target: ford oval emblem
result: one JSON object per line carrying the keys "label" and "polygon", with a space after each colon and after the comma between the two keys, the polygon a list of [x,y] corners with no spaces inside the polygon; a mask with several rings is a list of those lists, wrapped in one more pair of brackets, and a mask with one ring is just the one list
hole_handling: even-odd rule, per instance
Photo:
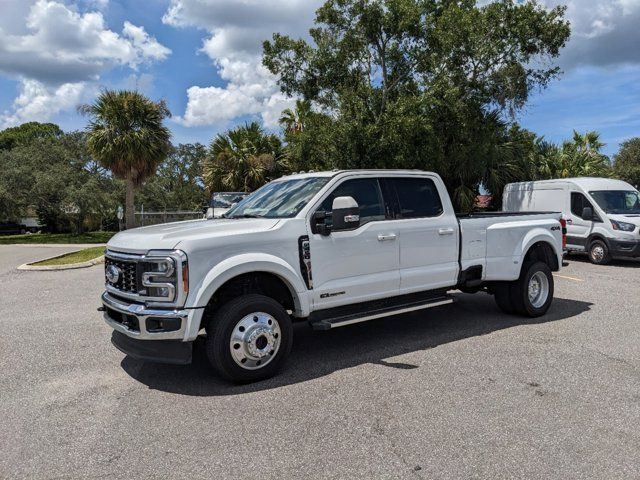
{"label": "ford oval emblem", "polygon": [[117,283],[120,277],[121,271],[117,266],[113,265],[109,265],[106,269],[105,274],[106,278],[109,283],[113,284]]}

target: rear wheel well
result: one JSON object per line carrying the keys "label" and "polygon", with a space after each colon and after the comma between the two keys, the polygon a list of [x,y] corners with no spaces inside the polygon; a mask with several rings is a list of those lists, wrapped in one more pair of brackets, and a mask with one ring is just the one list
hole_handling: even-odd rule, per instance
{"label": "rear wheel well", "polygon": [[205,309],[200,328],[204,328],[220,307],[229,301],[240,296],[248,294],[260,294],[271,298],[280,304],[287,310],[295,311],[295,306],[293,296],[290,289],[284,281],[277,275],[267,272],[252,272],[233,277],[216,290],[210,299]]}
{"label": "rear wheel well", "polygon": [[547,264],[552,271],[558,271],[559,269],[558,259],[552,246],[548,242],[540,241],[531,246],[527,252],[524,259],[523,265],[539,261]]}

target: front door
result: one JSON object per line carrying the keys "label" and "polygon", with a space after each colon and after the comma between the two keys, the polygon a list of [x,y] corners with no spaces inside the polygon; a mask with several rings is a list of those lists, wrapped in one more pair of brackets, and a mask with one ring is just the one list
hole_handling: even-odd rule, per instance
{"label": "front door", "polygon": [[567,219],[567,247],[572,250],[582,250],[586,248],[586,242],[593,228],[593,220],[583,220],[582,215],[584,207],[591,207],[594,211],[593,206],[582,192],[571,191],[571,204],[570,213]]}
{"label": "front door", "polygon": [[378,179],[372,178],[345,179],[340,183],[323,199],[321,204],[315,211],[331,212],[334,197],[352,196],[360,207],[360,223],[357,228],[341,231],[335,230],[326,236],[309,231],[313,286],[314,309],[327,308],[397,295],[399,286],[399,237],[394,222],[388,218],[387,211]]}

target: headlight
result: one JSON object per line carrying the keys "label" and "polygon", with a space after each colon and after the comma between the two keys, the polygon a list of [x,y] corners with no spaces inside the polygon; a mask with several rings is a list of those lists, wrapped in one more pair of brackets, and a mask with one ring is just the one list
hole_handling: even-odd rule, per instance
{"label": "headlight", "polygon": [[616,230],[627,232],[632,232],[634,231],[636,226],[633,224],[625,222],[622,222],[614,220],[610,220],[612,224],[613,229]]}
{"label": "headlight", "polygon": [[183,300],[188,292],[188,268],[186,255],[179,251],[168,252],[156,251],[151,251],[146,255],[141,265],[141,275],[142,289],[140,293],[147,300],[153,302],[174,302],[179,299]]}

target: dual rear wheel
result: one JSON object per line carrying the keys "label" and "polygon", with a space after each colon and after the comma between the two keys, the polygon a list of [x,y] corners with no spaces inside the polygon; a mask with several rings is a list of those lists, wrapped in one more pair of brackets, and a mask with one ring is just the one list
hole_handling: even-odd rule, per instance
{"label": "dual rear wheel", "polygon": [[553,299],[554,289],[554,280],[549,266],[545,263],[537,261],[528,263],[523,266],[519,279],[512,282],[502,282],[495,286],[494,290],[496,303],[504,313],[525,315],[531,317],[538,317],[544,315],[548,310]]}

